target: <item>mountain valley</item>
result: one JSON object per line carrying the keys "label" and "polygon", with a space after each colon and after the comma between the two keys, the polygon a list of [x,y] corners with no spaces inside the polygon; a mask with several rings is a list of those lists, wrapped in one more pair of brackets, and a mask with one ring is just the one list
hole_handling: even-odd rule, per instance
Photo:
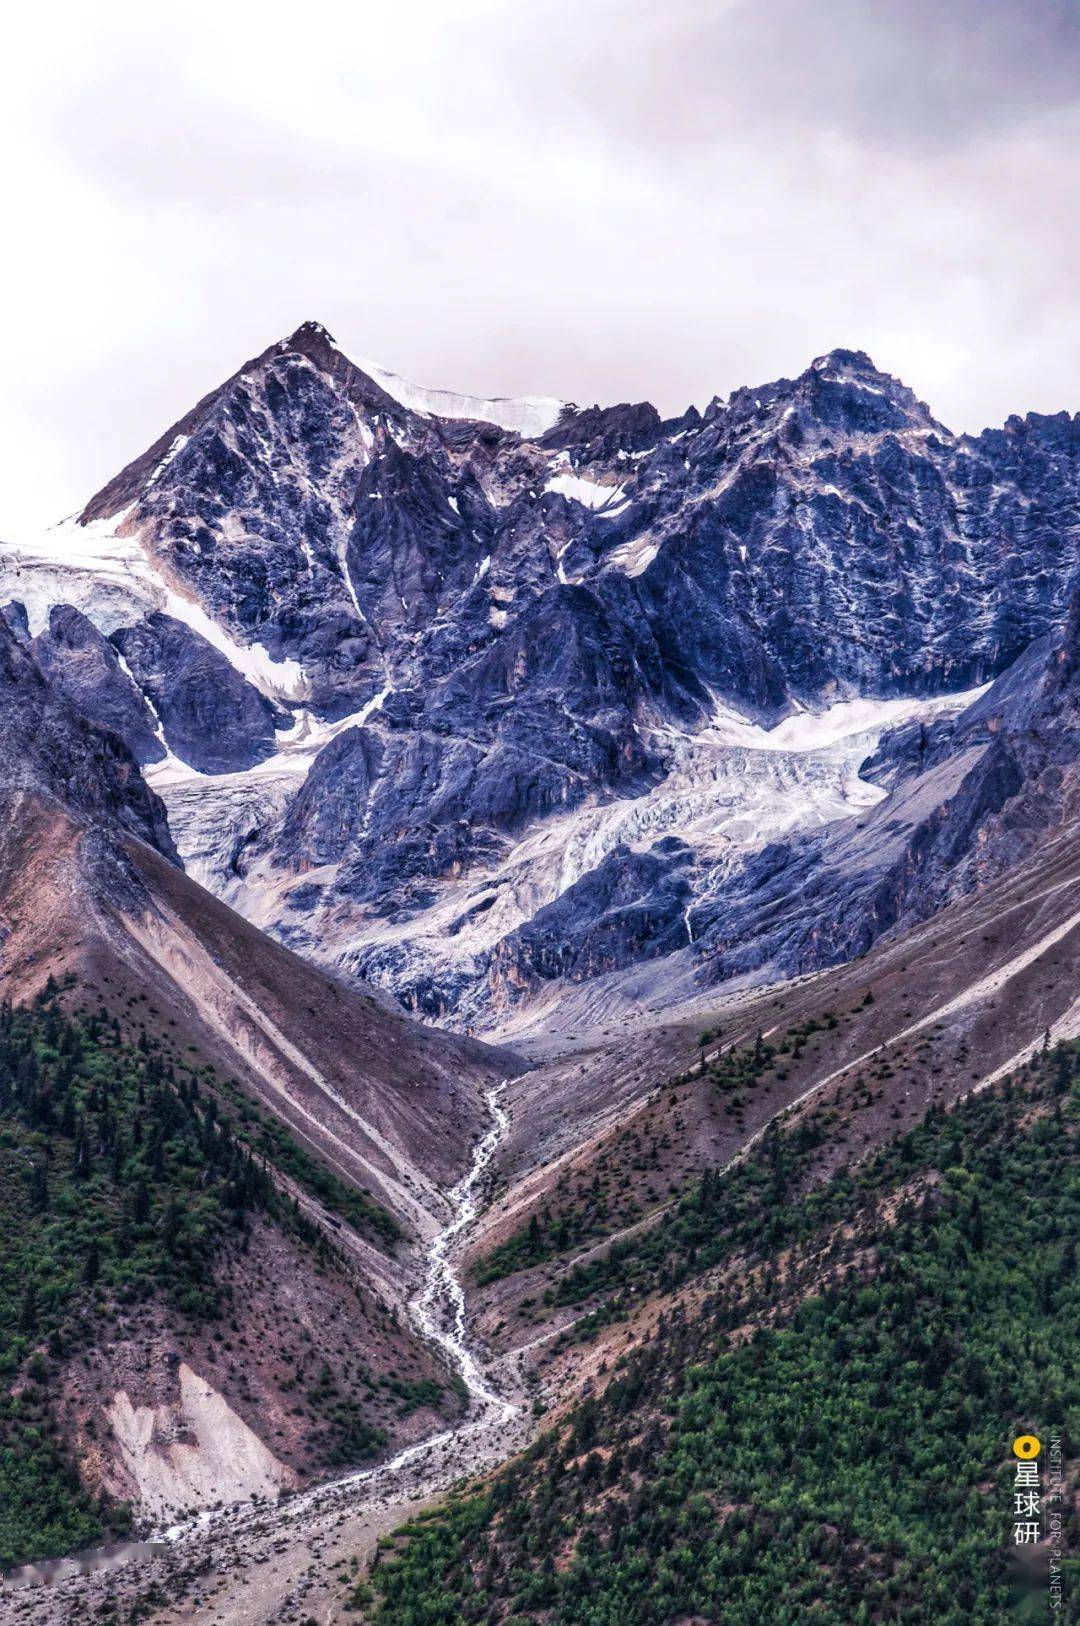
{"label": "mountain valley", "polygon": [[[997,1621],[1013,1603],[1001,1475],[1013,1433],[1062,1428],[1074,1491],[1075,1157],[1080,920],[1080,415],[1016,417],[977,436],[953,434],[861,351],[831,350],[803,372],[664,420],[652,406],[492,400],[422,389],[345,354],[311,321],[240,368],[52,532],[0,543],[0,1194],[0,1357],[4,1371],[0,1618],[21,1622],[368,1621],[383,1626],[459,1626],[462,1622]],[[928,1419],[939,1401],[955,1419],[967,1476],[927,1514],[891,1483],[905,1404],[917,1415],[907,1469],[940,1487],[944,1471]],[[997,1359],[1009,1314],[1031,1334],[1023,1359]],[[989,1289],[1026,1238],[1003,1307]],[[1039,1174],[1028,1210],[1016,1190],[1025,1166]],[[829,1487],[830,1449],[852,1478]],[[821,1406],[826,1373],[849,1373]]]}

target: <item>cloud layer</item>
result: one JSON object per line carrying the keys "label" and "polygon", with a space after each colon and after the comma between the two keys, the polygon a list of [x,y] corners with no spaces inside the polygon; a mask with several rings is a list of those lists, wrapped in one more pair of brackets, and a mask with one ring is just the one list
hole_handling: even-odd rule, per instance
{"label": "cloud layer", "polygon": [[0,427],[9,462],[0,496],[0,535],[71,509],[234,366],[309,315],[323,320],[345,346],[426,383],[485,393],[547,393],[582,401],[650,397],[666,410],[799,369],[834,344],[866,349],[955,427],[976,429],[1015,410],[1080,408],[1080,320],[1075,291],[1080,212],[1080,11],[1070,0],[668,0],[554,0],[542,9],[499,0],[291,6],[193,3],[169,12],[107,0],[99,8],[50,7],[22,17],[20,47],[0,108],[8,159],[5,218],[17,228],[3,265],[6,379]]}

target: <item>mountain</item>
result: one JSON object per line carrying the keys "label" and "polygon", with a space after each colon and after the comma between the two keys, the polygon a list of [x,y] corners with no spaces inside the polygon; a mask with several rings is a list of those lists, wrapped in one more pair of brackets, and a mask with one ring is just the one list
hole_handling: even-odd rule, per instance
{"label": "mountain", "polygon": [[89,720],[50,683],[30,652],[28,639],[17,632],[0,620],[0,757],[3,763],[2,790],[8,828],[16,822],[21,804],[42,800],[77,810],[94,828],[108,822],[116,832],[134,835],[166,857],[177,861],[162,802],[143,782],[136,763],[117,737]]}
{"label": "mountain", "polygon": [[433,1185],[463,1168],[472,1134],[484,1118],[478,1088],[503,1074],[512,1059],[469,1041],[419,1028],[390,1003],[331,979],[264,936],[184,875],[171,842],[162,804],[140,777],[136,763],[118,737],[90,721],[48,683],[26,644],[0,625],[0,727],[4,729],[0,797],[3,814],[3,967],[9,996],[36,994],[47,979],[73,975],[111,1009],[152,989],[168,1017],[179,1017],[195,1048],[240,1077],[296,1123],[297,1132],[373,1184],[408,1223],[428,1228],[442,1201]]}
{"label": "mountain", "polygon": [[[873,833],[900,819],[919,825],[909,764],[897,782],[860,773],[890,724],[920,729],[963,708],[1037,639],[1062,635],[1076,578],[1080,417],[1027,415],[976,437],[952,435],[913,394],[858,351],[834,350],[805,371],[666,421],[647,403],[581,408],[549,401],[493,402],[419,389],[348,361],[319,323],[308,323],[243,366],[46,539],[2,548],[0,594],[25,607],[40,657],[56,680],[122,733],[164,799],[186,869],[251,920],[317,962],[379,984],[411,1010],[455,1028],[499,1034],[529,1031],[571,988],[663,960],[663,978],[685,990],[738,971],[805,970],[863,946],[912,906],[900,898],[859,908],[839,932],[775,935],[744,919],[777,890],[828,888],[834,842],[857,839],[875,800]],[[921,782],[928,818],[938,792]]]}
{"label": "mountain", "polygon": [[[1029,417],[960,437],[860,351],[832,350],[801,373],[665,419],[647,402],[600,407],[429,391],[346,355],[312,322],[244,365],[52,533],[0,546],[0,959],[10,1005],[0,1010],[0,1348],[11,1361],[0,1416],[0,1560],[65,1550],[123,1529],[130,1499],[141,1531],[185,1506],[230,1505],[127,1564],[32,1591],[12,1618],[335,1619],[426,1621],[995,1620],[1013,1605],[1001,1473],[1016,1430],[1061,1427],[1070,1486],[1074,1182],[1080,619],[1076,578],[1080,417]],[[485,1477],[416,1521],[415,1511],[477,1472]]]}
{"label": "mountain", "polygon": [[18,614],[0,622],[0,1197],[0,1340],[8,1376],[0,1401],[0,1564],[69,1551],[129,1525],[291,1488],[383,1454],[461,1413],[460,1384],[401,1314],[427,1239],[446,1219],[445,1189],[463,1172],[485,1114],[482,1091],[517,1064],[470,1041],[424,1031],[369,993],[337,983],[257,932],[182,873],[162,806],[121,737],[78,710],[71,693],[97,698],[114,674],[112,647],[74,613],[52,612],[48,655],[67,650],[58,684]]}

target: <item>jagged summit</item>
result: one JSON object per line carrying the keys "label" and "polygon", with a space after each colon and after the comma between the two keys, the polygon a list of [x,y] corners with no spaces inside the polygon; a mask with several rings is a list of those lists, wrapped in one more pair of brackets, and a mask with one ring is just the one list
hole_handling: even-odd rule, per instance
{"label": "jagged summit", "polygon": [[286,338],[280,341],[280,348],[300,348],[305,342],[322,341],[336,348],[336,340],[323,323],[309,318],[303,322]]}
{"label": "jagged summit", "polygon": [[824,385],[849,385],[860,391],[876,395],[888,400],[914,424],[939,429],[943,428],[931,415],[928,407],[899,379],[879,369],[865,351],[836,348],[814,360],[800,380],[820,387]]}
{"label": "jagged summit", "polygon": [[837,347],[814,359],[808,371],[821,372],[830,369],[836,370],[845,369],[867,373],[882,377],[889,376],[880,373],[871,358],[865,351],[849,349],[845,347]]}
{"label": "jagged summit", "polygon": [[[350,357],[322,322],[309,318],[278,343],[277,352],[302,354],[330,370],[344,365],[364,375],[399,406],[425,417],[491,423],[529,438],[545,436],[550,444],[564,446],[587,444],[608,425],[631,429],[636,449],[655,442],[662,418],[650,401],[584,407],[552,397],[484,397],[415,384],[377,362],[363,356]],[[934,424],[926,407],[900,380],[880,370],[865,351],[838,346],[818,357],[794,380],[782,378],[757,387],[743,386],[732,392],[727,404],[740,404],[750,397],[759,402],[783,397],[803,387],[821,389],[822,385],[847,383],[890,397],[896,404]],[[679,429],[701,420],[697,409],[693,408],[672,423]],[[719,396],[713,398],[713,406],[722,408],[725,403]]]}
{"label": "jagged summit", "polygon": [[[907,387],[859,350],[834,347],[804,369],[667,421],[646,401],[579,408],[556,402],[489,400],[422,388],[342,351],[323,323],[309,319],[236,371],[91,501],[78,524],[33,547],[0,549],[0,604],[22,602],[38,659],[56,684],[114,727],[168,795],[182,853],[216,888],[306,951],[377,980],[420,1011],[466,1025],[531,997],[548,979],[596,976],[691,939],[703,959],[707,931],[717,832],[736,850],[799,821],[849,816],[863,792],[847,757],[791,771],[792,794],[778,793],[775,766],[734,777],[708,755],[719,718],[766,733],[834,707],[929,707],[995,679],[1033,639],[1059,630],[1076,576],[1075,523],[1080,457],[1072,419],[1031,417],[975,438],[951,435]],[[756,811],[731,812],[756,784]]]}
{"label": "jagged summit", "polygon": [[805,404],[820,422],[845,430],[871,433],[908,428],[943,430],[926,408],[902,382],[878,370],[866,352],[838,347],[819,357],[795,380],[782,378],[760,386],[735,389],[726,402],[715,396],[703,415],[693,408],[665,424],[649,401],[584,408],[553,397],[484,397],[414,384],[371,359],[349,356],[323,322],[310,318],[251,360],[198,403],[88,501],[79,518],[82,523],[111,518],[128,509],[158,478],[163,465],[183,452],[198,431],[234,414],[269,375],[276,379],[275,396],[298,389],[280,372],[294,358],[304,358],[327,380],[338,399],[369,420],[361,435],[372,432],[372,415],[394,422],[420,419],[421,424],[485,424],[558,450],[573,450],[577,459],[640,454],[668,435],[686,432],[731,413],[738,418],[776,405]]}
{"label": "jagged summit", "polygon": [[332,373],[343,365],[365,376],[396,407],[426,418],[488,423],[530,439],[541,436],[558,422],[563,412],[574,409],[559,399],[548,397],[484,397],[415,384],[373,360],[361,357],[349,358],[323,323],[308,319],[278,345],[279,352],[303,354]]}
{"label": "jagged summit", "polygon": [[949,433],[901,380],[878,369],[866,351],[836,348],[818,357],[796,379],[782,378],[761,386],[736,388],[726,402],[715,398],[706,415],[714,419],[730,413],[736,421],[769,415],[788,426],[787,435],[836,431],[853,436],[909,431]]}

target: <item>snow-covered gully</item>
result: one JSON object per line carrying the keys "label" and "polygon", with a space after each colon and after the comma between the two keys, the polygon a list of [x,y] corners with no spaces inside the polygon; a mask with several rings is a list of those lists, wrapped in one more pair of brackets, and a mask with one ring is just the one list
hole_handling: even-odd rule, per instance
{"label": "snow-covered gully", "polygon": [[485,1092],[491,1124],[474,1149],[469,1170],[448,1195],[452,1218],[426,1245],[421,1285],[407,1307],[419,1332],[442,1351],[465,1385],[470,1409],[460,1423],[405,1448],[386,1462],[341,1476],[271,1506],[255,1502],[214,1509],[157,1532],[149,1540],[129,1542],[22,1568],[7,1577],[7,1587],[16,1589],[37,1583],[78,1585],[78,1579],[140,1560],[195,1557],[200,1543],[225,1539],[240,1546],[265,1547],[327,1514],[388,1507],[437,1494],[467,1474],[495,1464],[524,1442],[528,1432],[524,1401],[500,1391],[468,1337],[464,1289],[454,1261],[455,1248],[479,1216],[483,1178],[508,1131],[510,1118],[502,1102],[505,1080]]}

